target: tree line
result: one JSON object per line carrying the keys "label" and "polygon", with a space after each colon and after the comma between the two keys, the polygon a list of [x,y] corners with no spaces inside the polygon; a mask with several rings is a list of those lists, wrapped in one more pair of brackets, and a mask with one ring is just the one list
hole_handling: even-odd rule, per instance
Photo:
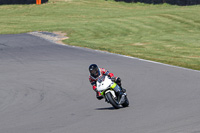
{"label": "tree line", "polygon": [[[35,4],[36,2],[36,0],[0,0],[0,5],[7,4]],[[48,2],[48,0],[41,0],[41,4],[42,3]]]}
{"label": "tree line", "polygon": [[161,4],[166,3],[174,5],[179,5],[183,6],[190,5],[195,5],[200,4],[200,0],[114,0],[117,1],[122,1],[130,3],[133,2],[138,2],[152,4]]}

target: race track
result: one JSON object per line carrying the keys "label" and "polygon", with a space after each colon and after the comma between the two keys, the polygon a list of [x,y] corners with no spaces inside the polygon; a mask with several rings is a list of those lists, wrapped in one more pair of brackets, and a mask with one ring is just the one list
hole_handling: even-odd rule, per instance
{"label": "race track", "polygon": [[[123,56],[68,46],[59,45],[38,37],[27,34],[20,34],[18,35],[0,35],[0,133],[123,133],[200,133],[200,72],[156,63],[149,62],[137,59],[124,57]],[[105,68],[122,78],[123,87],[127,89],[130,107],[116,110],[102,100],[100,101],[96,99],[95,94],[88,80],[88,66],[92,63],[96,63],[101,67]]]}

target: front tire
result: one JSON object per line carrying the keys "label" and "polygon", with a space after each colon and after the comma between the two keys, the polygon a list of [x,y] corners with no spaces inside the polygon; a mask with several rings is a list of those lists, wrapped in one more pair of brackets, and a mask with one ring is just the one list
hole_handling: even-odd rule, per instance
{"label": "front tire", "polygon": [[109,102],[115,109],[119,109],[120,108],[120,104],[119,106],[113,98],[112,94],[109,92],[107,93],[106,94],[107,99],[108,97]]}

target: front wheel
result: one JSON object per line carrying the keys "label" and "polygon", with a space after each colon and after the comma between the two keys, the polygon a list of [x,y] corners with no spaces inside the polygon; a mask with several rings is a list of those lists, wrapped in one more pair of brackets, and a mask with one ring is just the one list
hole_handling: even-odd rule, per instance
{"label": "front wheel", "polygon": [[115,109],[119,109],[120,107],[121,106],[117,104],[112,95],[109,91],[107,94],[106,92],[106,97],[107,97],[109,102]]}

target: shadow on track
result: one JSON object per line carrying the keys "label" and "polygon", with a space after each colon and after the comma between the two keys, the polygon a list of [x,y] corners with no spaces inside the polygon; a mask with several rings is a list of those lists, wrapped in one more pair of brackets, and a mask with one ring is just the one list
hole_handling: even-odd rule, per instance
{"label": "shadow on track", "polygon": [[97,108],[94,110],[117,110],[113,107],[107,107],[105,108]]}

